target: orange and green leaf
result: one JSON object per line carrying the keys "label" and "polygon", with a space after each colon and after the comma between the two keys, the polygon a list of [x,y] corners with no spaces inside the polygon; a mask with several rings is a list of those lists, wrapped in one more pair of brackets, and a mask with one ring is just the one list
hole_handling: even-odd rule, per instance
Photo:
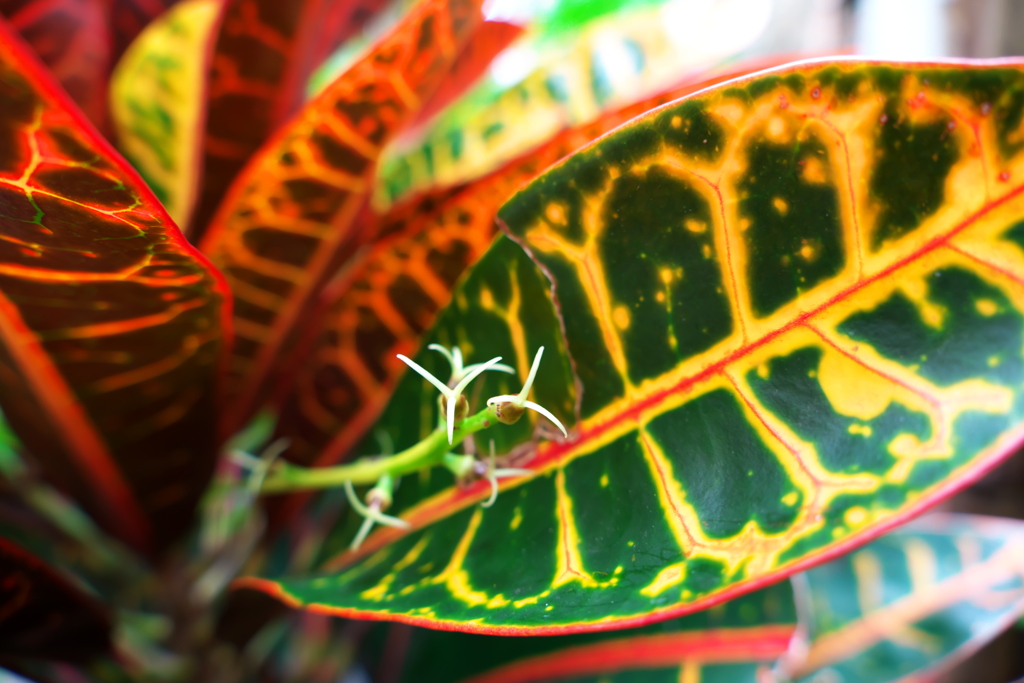
{"label": "orange and green leaf", "polygon": [[834,680],[882,683],[919,677],[929,678],[970,655],[1005,630],[1024,614],[1024,578],[1021,574],[1021,558],[1024,551],[1024,523],[1014,520],[936,513],[905,526],[859,550],[793,578],[799,614],[804,623],[803,638],[783,661],[782,671],[795,681]]}
{"label": "orange and green leaf", "polygon": [[202,244],[203,250],[224,273],[235,296],[234,316],[236,337],[232,355],[229,409],[225,423],[228,431],[238,427],[255,410],[275,361],[281,356],[296,324],[345,251],[361,238],[357,217],[365,204],[373,168],[382,146],[406,124],[444,76],[458,51],[480,20],[479,0],[428,0],[418,5],[394,31],[311,103],[270,141],[238,177]]}
{"label": "orange and green leaf", "polygon": [[[502,638],[413,628],[399,681],[431,680],[435,683],[519,683],[562,680],[667,681],[727,680],[731,683],[835,680],[850,683],[887,683],[893,681],[928,680],[997,636],[1024,611],[1024,582],[1019,571],[1024,529],[1021,521],[937,513],[905,526],[858,550],[793,577],[797,603],[787,581],[696,614],[635,629],[599,633],[523,638]],[[796,614],[802,625],[791,640]],[[392,661],[396,653],[385,651],[384,657]]]}
{"label": "orange and green leaf", "polygon": [[227,0],[218,35],[213,46],[206,107],[205,134],[200,141],[202,157],[200,172],[202,180],[201,192],[190,232],[198,236],[204,232],[233,181],[250,159],[281,125],[301,108],[308,76],[336,47],[352,35],[385,4],[385,0],[288,0]]}
{"label": "orange and green leaf", "polygon": [[199,189],[199,135],[205,111],[205,100],[196,94],[204,92],[208,68],[209,44],[219,25],[223,6],[222,0],[185,0],[169,10],[146,28],[132,44],[119,62],[111,78],[110,114],[119,149],[142,176],[177,224],[188,227]]}
{"label": "orange and green leaf", "polygon": [[[548,348],[533,396],[571,428],[568,440],[539,441],[544,425],[495,426],[475,437],[533,469],[534,476],[507,482],[494,507],[477,507],[489,494],[486,481],[459,489],[442,469],[403,478],[391,509],[413,528],[376,531],[357,553],[338,552],[319,575],[261,584],[291,603],[334,613],[478,632],[534,634],[610,629],[696,612],[848,551],[924,510],[994,466],[1024,440],[1024,146],[1019,143],[1024,112],[1024,66],[1011,62],[912,65],[842,60],[799,63],[716,86],[645,114],[565,160],[515,195],[498,213],[514,239],[500,238],[466,278],[427,340],[461,347],[470,363],[499,354],[523,375],[537,346]],[[378,424],[402,450],[435,429],[434,389],[415,375],[405,376]],[[472,389],[470,402],[519,390],[518,380],[494,372]],[[420,352],[417,362],[440,375],[443,357]],[[326,550],[349,542],[338,534]],[[359,451],[379,451],[370,440]]]}
{"label": "orange and green leaf", "polygon": [[186,531],[194,507],[212,472],[215,450],[216,381],[223,341],[226,290],[218,276],[182,236],[143,182],[86,123],[8,28],[0,28],[0,140],[0,233],[0,404],[14,431],[53,481],[72,494],[106,528],[137,547],[155,549]]}
{"label": "orange and green leaf", "polygon": [[416,119],[410,124],[411,132],[415,130],[454,102],[485,74],[495,57],[522,35],[524,28],[516,24],[498,21],[483,21],[464,46],[448,75],[417,115]]}
{"label": "orange and green leaf", "polygon": [[108,9],[106,0],[0,0],[0,12],[30,46],[66,91],[93,123],[102,129],[106,122],[107,102],[107,80],[112,64],[112,43],[108,21]]}

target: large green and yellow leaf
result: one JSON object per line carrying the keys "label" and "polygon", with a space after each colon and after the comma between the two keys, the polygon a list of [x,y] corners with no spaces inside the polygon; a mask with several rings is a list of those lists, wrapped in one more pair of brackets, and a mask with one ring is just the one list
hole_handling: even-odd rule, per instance
{"label": "large green and yellow leaf", "polygon": [[[796,607],[787,581],[699,613],[635,629],[575,635],[510,638],[414,629],[400,667],[402,681],[524,683],[528,681],[607,680],[621,682],[724,680],[736,682],[829,681],[864,683],[934,679],[941,671],[1001,633],[1024,610],[1024,586],[1020,570],[1024,526],[1017,520],[936,514],[901,528],[856,551],[794,576]],[[395,652],[385,646],[381,657],[396,670]],[[789,652],[773,667],[771,650],[788,647]],[[798,614],[803,625],[790,642],[791,625]]]}
{"label": "large green and yellow leaf", "polygon": [[287,348],[288,339],[332,270],[360,238],[358,217],[368,197],[370,177],[382,146],[400,131],[442,79],[463,44],[480,20],[480,0],[427,0],[419,5],[387,36],[307,106],[253,158],[235,182],[203,240],[202,249],[224,273],[235,295],[234,316],[236,336],[229,375],[229,410],[224,421],[228,432],[240,426],[257,407],[274,364]]}
{"label": "large green and yellow leaf", "polygon": [[927,680],[971,654],[1005,630],[1024,614],[1024,580],[1020,571],[1024,560],[1024,525],[1020,521],[964,515],[934,514],[904,527],[859,550],[794,577],[798,609],[804,624],[803,641],[785,658],[779,671],[798,681],[840,680],[849,683],[884,683],[922,678]]}
{"label": "large green and yellow leaf", "polygon": [[[713,87],[634,120],[550,170],[512,198],[499,213],[513,238],[500,238],[465,280],[428,340],[461,346],[470,363],[500,355],[524,376],[536,347],[547,349],[533,395],[571,428],[568,440],[537,441],[551,430],[525,423],[479,433],[476,444],[495,439],[499,453],[511,452],[536,474],[507,484],[493,507],[481,509],[487,482],[457,489],[446,470],[403,478],[392,509],[412,524],[412,531],[377,531],[358,553],[337,553],[319,576],[285,579],[266,587],[293,604],[350,615],[493,633],[558,633],[639,624],[703,609],[842,553],[919,513],[996,464],[1024,438],[1024,154],[1024,67],[1008,62],[918,65],[838,61],[805,62]],[[435,391],[417,376],[405,376],[378,425],[403,449],[435,428]],[[469,393],[471,402],[519,390],[518,380],[493,372]],[[440,376],[447,372],[438,353],[420,353],[420,363]],[[352,537],[339,534],[326,550],[339,549]],[[360,452],[379,452],[369,441]]]}
{"label": "large green and yellow leaf", "polygon": [[406,366],[396,359],[395,353],[414,354],[422,335],[450,301],[452,288],[465,269],[477,261],[494,239],[496,211],[518,188],[544,171],[547,167],[621,124],[653,108],[716,83],[769,66],[761,61],[706,80],[702,79],[603,114],[597,121],[567,130],[495,172],[452,191],[426,195],[397,206],[381,216],[376,240],[347,266],[344,275],[323,295],[331,303],[313,346],[289,376],[293,385],[282,403],[277,437],[289,438],[288,460],[305,464],[327,465],[343,459],[379,416]]}
{"label": "large green and yellow leaf", "polygon": [[212,472],[215,455],[216,386],[226,320],[222,320],[227,292],[217,274],[185,240],[143,182],[91,128],[9,29],[0,25],[0,305],[0,406],[14,431],[53,481],[74,496],[104,527],[139,548],[158,549],[187,530],[193,509]]}
{"label": "large green and yellow leaf", "polygon": [[208,68],[209,44],[219,25],[224,5],[223,0],[185,0],[169,10],[145,29],[132,44],[118,64],[111,78],[110,114],[119,149],[140,173],[178,225],[188,226],[199,190],[200,135],[206,104],[201,94],[205,92]]}

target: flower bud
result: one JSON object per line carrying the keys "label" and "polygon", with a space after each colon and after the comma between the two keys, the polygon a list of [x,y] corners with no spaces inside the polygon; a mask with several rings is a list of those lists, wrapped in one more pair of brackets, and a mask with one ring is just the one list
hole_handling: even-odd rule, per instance
{"label": "flower bud", "polygon": [[384,488],[378,487],[373,487],[366,495],[365,499],[368,505],[373,506],[376,502],[378,510],[387,510],[391,505],[392,501],[392,497],[390,492]]}
{"label": "flower bud", "polygon": [[[454,419],[456,423],[460,422],[465,419],[469,412],[469,408],[468,401],[464,395],[459,394],[456,400]],[[439,398],[440,408],[442,415],[446,415],[448,406],[448,398],[442,394]]]}
{"label": "flower bud", "polygon": [[492,405],[495,418],[500,422],[510,425],[515,424],[521,418],[525,411],[524,407],[512,402],[499,402]]}

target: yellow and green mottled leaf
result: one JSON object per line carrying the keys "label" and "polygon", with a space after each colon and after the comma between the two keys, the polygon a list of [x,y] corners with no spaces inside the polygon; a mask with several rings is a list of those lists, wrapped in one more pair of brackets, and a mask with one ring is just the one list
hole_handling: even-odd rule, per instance
{"label": "yellow and green mottled leaf", "polygon": [[[570,426],[568,440],[545,441],[543,425],[496,426],[475,436],[480,447],[493,437],[507,461],[533,469],[533,477],[507,482],[494,507],[477,506],[489,494],[485,481],[458,489],[443,470],[403,478],[391,511],[410,522],[413,530],[375,532],[357,554],[339,552],[324,563],[321,575],[282,580],[266,587],[291,603],[342,614],[493,633],[561,633],[639,624],[703,609],[847,551],[936,503],[1007,456],[1024,438],[1024,145],[1024,65],[1004,62],[920,65],[845,61],[800,63],[723,84],[654,110],[565,160],[515,195],[498,213],[513,237],[500,238],[461,285],[427,341],[460,345],[470,363],[500,355],[523,375],[537,346],[547,347],[533,397]],[[435,391],[416,375],[406,375],[378,425],[403,449],[436,427]],[[470,391],[470,403],[519,390],[519,380],[494,372]],[[424,352],[417,358],[429,371],[443,372],[440,354]],[[345,530],[325,550],[338,550],[352,538]]]}
{"label": "yellow and green mottled leaf", "polygon": [[132,44],[118,64],[112,77],[110,111],[120,150],[142,175],[178,225],[187,226],[197,196],[199,175],[197,169],[205,98],[197,95],[205,90],[210,40],[218,26],[223,2],[219,0],[187,0],[172,8],[149,26]]}
{"label": "yellow and green mottled leaf", "polygon": [[519,188],[562,158],[618,126],[652,108],[730,78],[765,68],[746,63],[740,70],[678,88],[603,114],[597,121],[566,130],[500,170],[451,191],[442,190],[398,206],[383,215],[374,240],[346,264],[345,275],[322,298],[330,304],[309,354],[295,368],[291,391],[281,400],[277,437],[289,439],[288,459],[301,464],[330,465],[342,460],[378,418],[394,390],[394,384],[406,366],[396,358],[396,353],[414,353],[424,332],[432,326],[437,313],[449,303],[452,289],[465,269],[479,259],[493,241],[497,228],[495,218],[498,208]]}
{"label": "yellow and green mottled leaf", "polygon": [[904,527],[855,552],[794,577],[799,612],[805,622],[807,642],[793,648],[781,669],[797,681],[841,680],[850,683],[885,683],[930,674],[958,662],[1004,631],[1024,612],[1024,580],[1020,571],[1024,540],[1024,523],[1016,520],[936,513]]}
{"label": "yellow and green mottled leaf", "polygon": [[747,47],[758,35],[763,25],[755,15],[741,30],[728,14],[728,3],[715,3],[699,9],[691,4],[651,0],[640,3],[557,3],[555,13],[537,18],[524,35],[496,58],[485,78],[420,134],[394,146],[381,161],[374,201],[380,208],[422,189],[466,182],[498,168],[537,145],[547,141],[565,127],[585,124],[616,108],[663,91]]}

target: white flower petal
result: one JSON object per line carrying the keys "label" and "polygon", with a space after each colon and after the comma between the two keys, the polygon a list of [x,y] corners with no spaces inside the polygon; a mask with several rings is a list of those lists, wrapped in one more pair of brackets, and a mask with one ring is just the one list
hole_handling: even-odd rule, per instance
{"label": "white flower petal", "polygon": [[531,409],[546,417],[560,429],[565,437],[567,437],[567,431],[560,421],[549,411],[533,401],[524,401],[522,406]]}
{"label": "white flower petal", "polygon": [[519,397],[524,400],[528,395],[536,376],[544,350],[544,346],[540,346],[537,352],[526,381],[523,386],[522,390],[519,393]]}
{"label": "white flower petal", "polygon": [[443,395],[450,397],[451,391],[448,387],[416,362],[401,354],[396,354],[398,358],[406,364],[412,369],[436,387]]}
{"label": "white flower petal", "polygon": [[[509,366],[501,363],[497,363],[489,367],[489,370],[501,371],[510,374],[515,374],[515,370]],[[463,376],[476,369],[480,364],[473,364],[462,369]]]}
{"label": "white flower petal", "polygon": [[367,517],[369,513],[369,509],[360,501],[356,495],[353,487],[351,481],[346,480],[344,483],[344,489],[348,500],[350,504],[357,513],[364,517]]}
{"label": "white flower petal", "polygon": [[455,359],[451,351],[442,345],[436,343],[432,343],[427,346],[428,349],[441,353],[448,361],[452,369],[453,377],[458,370]]}
{"label": "white flower petal", "polygon": [[411,524],[405,520],[397,517],[395,517],[371,510],[371,519],[378,524],[404,530],[411,529]]}
{"label": "white flower petal", "polygon": [[490,484],[491,490],[490,496],[486,502],[481,503],[481,507],[488,508],[492,506],[496,500],[498,495],[498,485],[497,478],[493,471],[488,473],[487,479]]}
{"label": "white flower petal", "polygon": [[363,522],[357,534],[349,546],[350,550],[354,552],[358,550],[369,533],[374,523],[373,519],[366,517]]}
{"label": "white flower petal", "polygon": [[534,474],[533,470],[521,468],[497,468],[492,471],[494,475],[499,478],[522,477],[532,476]]}
{"label": "white flower petal", "polygon": [[447,433],[449,445],[453,445],[453,440],[454,424],[456,404],[457,404],[458,392],[453,392],[453,395],[447,398],[447,412],[446,417],[447,429]]}

